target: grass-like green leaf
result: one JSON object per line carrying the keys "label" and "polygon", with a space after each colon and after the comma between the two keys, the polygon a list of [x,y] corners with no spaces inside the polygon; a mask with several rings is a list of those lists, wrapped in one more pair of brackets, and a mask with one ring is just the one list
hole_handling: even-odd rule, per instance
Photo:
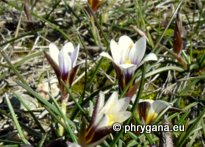
{"label": "grass-like green leaf", "polygon": [[5,96],[8,107],[12,116],[12,119],[14,123],[19,134],[19,136],[22,140],[24,144],[30,144],[26,138],[25,137],[24,132],[21,127],[19,123],[13,108],[10,101],[8,97],[8,95]]}
{"label": "grass-like green leaf", "polygon": [[177,143],[177,146],[181,147],[181,146],[185,145],[184,144],[187,140],[197,128],[199,124],[203,118],[203,117],[205,113],[205,109],[203,109],[203,112],[202,110],[199,116],[198,116],[194,122],[186,131],[187,132],[183,132],[179,139]]}

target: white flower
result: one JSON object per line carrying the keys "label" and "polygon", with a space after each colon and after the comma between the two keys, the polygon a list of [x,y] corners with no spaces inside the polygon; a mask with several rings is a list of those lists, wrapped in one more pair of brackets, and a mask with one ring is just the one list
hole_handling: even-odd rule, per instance
{"label": "white flower", "polygon": [[71,85],[78,68],[78,65],[76,65],[77,60],[79,52],[80,46],[78,45],[75,49],[71,42],[67,42],[60,51],[54,43],[51,43],[49,46],[49,54],[45,52],[44,52],[47,59],[49,63],[50,63],[54,70],[59,80],[60,83],[60,79],[61,79],[66,82],[67,82]]}
{"label": "white flower", "polygon": [[113,93],[110,97],[106,103],[105,102],[105,95],[101,92],[100,92],[93,114],[91,122],[88,128],[82,131],[79,136],[79,144],[84,147],[94,147],[99,144],[106,138],[109,133],[113,132],[112,125],[117,122],[120,123],[124,122],[127,119],[131,116],[131,112],[127,111],[126,110],[129,104],[129,100],[125,98],[118,99],[118,94],[117,92],[113,92]]}
{"label": "white flower", "polygon": [[77,59],[79,52],[79,47],[80,49],[79,44],[75,49],[72,43],[71,42],[67,42],[69,43],[66,43],[60,51],[59,50],[55,44],[53,43],[52,42],[49,46],[49,53],[51,57],[59,67],[60,73],[63,74],[68,74],[68,73],[71,69],[75,67]]}
{"label": "white flower", "polygon": [[167,110],[173,106],[169,103],[165,101],[159,100],[152,100],[148,99],[146,100],[142,100],[140,99],[138,104],[138,108],[137,112],[139,116],[143,120],[145,124],[150,124],[156,120],[156,119],[161,113],[163,111],[166,109]]}
{"label": "white flower", "polygon": [[146,39],[145,37],[141,37],[138,41],[134,43],[128,36],[125,35],[120,37],[118,43],[113,40],[111,40],[110,45],[111,53],[111,57],[108,53],[104,52],[100,55],[106,57],[114,62],[125,74],[129,74],[132,75],[135,70],[145,62],[151,60],[156,61],[157,59],[156,55],[153,53],[151,53],[148,55],[143,59],[146,49]]}
{"label": "white flower", "polygon": [[105,96],[104,95],[101,91],[100,94],[98,105],[96,112],[96,117],[94,121],[94,126],[97,126],[97,128],[109,127],[113,125],[113,124],[117,122],[120,123],[124,122],[124,121],[130,117],[131,113],[128,111],[126,111],[127,108],[129,104],[129,100],[125,98],[118,99],[118,94],[117,92],[113,92],[113,93],[105,104],[104,103]]}

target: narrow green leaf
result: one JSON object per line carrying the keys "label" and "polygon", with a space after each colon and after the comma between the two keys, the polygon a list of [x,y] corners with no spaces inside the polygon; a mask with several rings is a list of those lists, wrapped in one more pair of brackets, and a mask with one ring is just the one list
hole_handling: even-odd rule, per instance
{"label": "narrow green leaf", "polygon": [[180,136],[179,141],[178,139],[177,145],[178,147],[182,147],[187,140],[192,134],[201,121],[203,117],[205,114],[205,109],[203,109],[203,111],[201,113],[194,122],[186,131],[185,133],[184,131],[184,134]]}
{"label": "narrow green leaf", "polygon": [[22,140],[24,143],[25,144],[30,144],[26,139],[24,135],[23,131],[20,125],[19,124],[18,120],[12,106],[10,101],[7,94],[6,96],[5,94],[6,101],[12,116],[13,121],[16,127],[19,134],[19,136]]}

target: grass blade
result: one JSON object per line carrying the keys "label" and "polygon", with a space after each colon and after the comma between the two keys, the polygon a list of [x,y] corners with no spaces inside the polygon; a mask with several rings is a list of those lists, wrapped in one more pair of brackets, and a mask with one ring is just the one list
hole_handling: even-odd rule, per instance
{"label": "grass blade", "polygon": [[24,143],[25,144],[30,144],[26,139],[24,135],[23,131],[19,123],[13,108],[10,101],[8,97],[8,95],[5,96],[7,104],[9,108],[10,112],[12,116],[13,121],[16,127],[19,134],[19,136],[22,140]]}

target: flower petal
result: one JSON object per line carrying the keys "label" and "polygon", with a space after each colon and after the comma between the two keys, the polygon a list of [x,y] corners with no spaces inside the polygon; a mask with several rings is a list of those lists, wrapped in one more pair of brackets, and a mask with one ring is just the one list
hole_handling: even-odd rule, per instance
{"label": "flower petal", "polygon": [[72,67],[75,67],[79,53],[80,46],[78,43],[78,45],[75,49],[71,54],[70,56],[71,58],[72,64],[73,62]]}
{"label": "flower petal", "polygon": [[153,123],[160,113],[166,109],[169,110],[167,109],[171,108],[171,104],[167,102],[160,100],[139,100],[139,102],[138,111],[141,118],[143,118],[146,124],[150,124]]}
{"label": "flower petal", "polygon": [[95,108],[94,108],[92,116],[93,116],[92,119],[93,124],[95,127],[100,120],[103,114],[101,113],[100,112],[100,111],[103,107],[104,106],[105,96],[103,92],[101,91],[100,90],[99,96],[96,103]]}
{"label": "flower petal", "polygon": [[108,127],[109,121],[109,117],[105,114],[103,114],[103,115],[99,121],[98,120],[97,128],[99,128]]}
{"label": "flower petal", "polygon": [[[96,103],[96,107],[102,107],[102,109],[98,111],[99,112],[95,111],[98,110],[95,108],[94,112],[97,112],[92,115],[96,115],[94,122],[92,120],[91,127],[92,125],[95,129],[96,130],[102,129],[107,127],[111,127],[112,124],[116,122],[120,122],[120,123],[124,121],[125,120],[130,117],[131,113],[129,111],[125,111],[127,108],[129,104],[129,100],[124,98],[118,100],[118,92],[116,91],[112,93],[112,94],[107,101],[105,105],[103,104],[104,102],[104,95],[101,91],[100,93],[100,97],[98,98],[98,102]],[[99,101],[101,101],[103,102],[101,105]]]}
{"label": "flower petal", "polygon": [[113,40],[111,40],[110,45],[111,52],[113,59],[116,64],[120,64],[121,57],[122,51],[119,49],[121,49],[117,43]]}
{"label": "flower petal", "polygon": [[59,53],[58,60],[59,58],[59,67],[61,75],[63,80],[67,80],[67,77],[69,72],[71,68],[71,60],[68,54],[64,52],[66,51],[65,50],[61,50]]}
{"label": "flower petal", "polygon": [[74,47],[72,43],[70,42],[69,42],[65,44],[62,49],[64,53],[72,53],[74,51]]}
{"label": "flower petal", "polygon": [[121,123],[128,119],[131,115],[131,112],[127,111],[123,111],[121,112],[114,113],[113,112],[112,117],[114,124],[116,122]]}
{"label": "flower petal", "polygon": [[120,98],[122,99],[118,100],[118,104],[120,109],[118,110],[120,111],[124,111],[128,108],[129,104],[129,102],[130,102],[128,98]]}
{"label": "flower petal", "polygon": [[113,93],[108,100],[101,111],[103,113],[107,113],[108,111],[112,111],[113,108],[114,110],[116,106],[117,107],[116,101],[117,103],[118,100],[118,94],[116,91],[114,92]]}
{"label": "flower petal", "polygon": [[134,44],[134,43],[131,38],[126,35],[124,35],[120,37],[118,43],[118,45],[124,48],[125,49],[131,47],[129,46]]}
{"label": "flower petal", "polygon": [[152,104],[152,107],[155,112],[158,113],[162,112],[164,110],[169,107],[170,109],[171,105],[171,104],[167,102],[159,100],[155,100]]}
{"label": "flower petal", "polygon": [[127,69],[127,74],[132,75],[133,75],[136,70],[138,67],[136,64],[135,66],[133,66]]}
{"label": "flower petal", "polygon": [[105,57],[111,60],[112,62],[113,60],[113,59],[107,52],[103,52],[99,55]]}
{"label": "flower petal", "polygon": [[104,139],[105,141],[105,139],[109,133],[113,132],[113,131],[112,127],[103,127],[105,128],[101,128],[97,130],[96,129],[94,133],[93,131],[94,136],[91,137],[93,137],[92,140],[90,140],[89,144],[82,144],[82,147],[97,147]]}
{"label": "flower petal", "polygon": [[158,112],[157,114],[151,106],[150,109],[146,112],[146,116],[147,117],[143,118],[145,122],[145,124],[152,124],[155,120],[159,114]]}
{"label": "flower petal", "polygon": [[119,79],[122,78],[123,74],[122,76],[122,71],[120,67],[118,66],[120,65],[118,65],[113,62],[112,63],[114,68],[117,75],[118,80]]}
{"label": "flower petal", "polygon": [[54,43],[50,43],[49,46],[49,54],[53,60],[53,62],[54,60],[56,64],[59,65],[58,58],[59,50],[55,44]]}
{"label": "flower petal", "polygon": [[45,56],[47,59],[49,63],[52,67],[53,68],[58,79],[58,81],[60,77],[60,73],[59,66],[57,64],[50,55],[51,54],[49,54],[44,51]]}
{"label": "flower petal", "polygon": [[119,65],[125,77],[130,76],[132,76],[135,71],[136,70],[138,66],[133,64],[122,64],[120,65]]}
{"label": "flower petal", "polygon": [[124,35],[120,37],[118,43],[119,46],[121,51],[121,63],[125,63],[126,59],[129,57],[129,53],[134,44],[134,43],[131,38],[125,35]]}
{"label": "flower petal", "polygon": [[157,54],[151,53],[149,54],[143,59],[142,63],[149,61],[157,61],[158,59],[156,55]]}
{"label": "flower petal", "polygon": [[119,65],[122,70],[126,69],[137,66],[134,64],[121,64]]}
{"label": "flower petal", "polygon": [[141,37],[134,45],[129,53],[129,55],[130,59],[133,64],[139,65],[141,61],[144,56],[146,49],[146,39],[145,37]]}
{"label": "flower petal", "polygon": [[[104,105],[105,97],[104,93],[101,91],[100,90],[99,98],[99,102],[98,107],[100,111],[102,109]],[[98,110],[98,112],[99,112],[99,111]]]}
{"label": "flower petal", "polygon": [[140,99],[138,104],[137,111],[138,111],[137,113],[142,120],[147,124],[149,124],[151,122],[152,118],[152,115],[153,117],[155,113],[154,112],[151,106],[151,104],[155,101],[151,100],[142,100]]}
{"label": "flower petal", "polygon": [[72,68],[71,69],[69,72],[69,80],[68,78],[69,82],[68,80],[70,86],[71,85],[72,85],[74,79],[77,73],[79,66],[78,64],[77,66],[76,66]]}

